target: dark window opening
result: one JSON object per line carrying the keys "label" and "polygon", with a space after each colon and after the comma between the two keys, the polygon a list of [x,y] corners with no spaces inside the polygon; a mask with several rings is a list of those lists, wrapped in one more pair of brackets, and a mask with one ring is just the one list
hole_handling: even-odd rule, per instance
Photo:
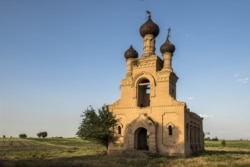
{"label": "dark window opening", "polygon": [[118,134],[121,135],[121,126],[118,126]]}
{"label": "dark window opening", "polygon": [[186,139],[188,142],[189,134],[189,130],[188,126],[189,126],[187,122],[186,127]]}
{"label": "dark window opening", "polygon": [[192,128],[190,128],[190,132],[189,139],[190,137],[190,142],[192,142]]}
{"label": "dark window opening", "polygon": [[137,87],[137,92],[138,98],[137,105],[140,107],[145,107],[150,106],[150,94],[151,90],[150,83],[148,79],[143,79],[139,81]]}
{"label": "dark window opening", "polygon": [[200,144],[200,129],[198,127],[198,144]]}
{"label": "dark window opening", "polygon": [[168,128],[169,135],[172,135],[173,133],[173,129],[171,125],[169,125]]}
{"label": "dark window opening", "polygon": [[174,96],[175,92],[173,88],[172,91],[172,96]]}

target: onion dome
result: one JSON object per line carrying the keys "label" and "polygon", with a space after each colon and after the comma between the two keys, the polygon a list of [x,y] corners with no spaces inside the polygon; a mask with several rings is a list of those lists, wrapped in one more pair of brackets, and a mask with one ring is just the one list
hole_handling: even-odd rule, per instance
{"label": "onion dome", "polygon": [[170,27],[168,30],[167,41],[166,39],[165,43],[162,44],[160,48],[160,50],[162,54],[166,52],[173,53],[175,50],[175,45],[171,43],[169,39],[170,33]]}
{"label": "onion dome", "polygon": [[132,45],[130,45],[129,49],[125,51],[124,56],[126,59],[133,58],[138,58],[138,52],[134,49]]}
{"label": "onion dome", "polygon": [[151,18],[151,14],[150,11],[147,11],[147,15],[148,19],[143,25],[141,25],[140,29],[140,33],[143,38],[146,34],[152,34],[156,37],[159,33],[160,30],[158,25],[153,22]]}

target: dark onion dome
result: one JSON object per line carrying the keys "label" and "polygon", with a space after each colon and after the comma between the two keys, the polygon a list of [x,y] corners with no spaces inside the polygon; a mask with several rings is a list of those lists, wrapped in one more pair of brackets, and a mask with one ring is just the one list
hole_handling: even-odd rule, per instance
{"label": "dark onion dome", "polygon": [[169,40],[168,38],[165,43],[161,45],[160,49],[161,53],[169,52],[172,53],[175,51],[175,45],[172,44]]}
{"label": "dark onion dome", "polygon": [[175,50],[175,45],[171,43],[169,39],[170,33],[170,27],[168,30],[167,41],[166,39],[165,43],[162,44],[160,48],[160,50],[162,54],[166,52],[173,53]]}
{"label": "dark onion dome", "polygon": [[151,18],[151,14],[148,10],[147,13],[148,20],[145,23],[141,25],[140,29],[140,33],[143,38],[146,34],[153,34],[156,38],[157,36],[158,35],[160,30],[158,25],[153,22]]}
{"label": "dark onion dome", "polygon": [[131,58],[138,58],[138,52],[134,49],[132,45],[130,45],[129,49],[125,51],[124,55],[126,59]]}

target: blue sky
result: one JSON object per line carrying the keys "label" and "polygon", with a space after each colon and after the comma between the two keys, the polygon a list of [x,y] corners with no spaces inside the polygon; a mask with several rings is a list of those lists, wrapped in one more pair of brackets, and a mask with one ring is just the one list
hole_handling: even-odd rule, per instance
{"label": "blue sky", "polygon": [[190,109],[204,117],[204,133],[210,132],[210,136],[228,139],[250,139],[250,80],[250,24],[249,20],[250,12],[250,1],[246,0],[211,0],[207,1],[193,0],[188,1],[156,0],[108,0],[104,1],[90,0],[45,0],[41,1],[25,0],[0,0],[0,135],[17,136],[21,133],[25,133],[29,136],[35,136],[40,131],[47,131],[50,136],[74,137],[81,120],[80,114],[91,104],[94,108],[99,108],[104,104],[114,103],[120,96],[119,84],[126,72],[126,66],[123,52],[132,44],[137,51],[142,54],[143,40],[139,33],[139,28],[146,20],[146,10],[151,10],[152,18],[160,27],[160,33],[156,40],[156,54],[161,57],[159,48],[166,38],[168,28],[171,27],[171,41],[177,46],[173,59],[173,69],[179,77],[177,84],[177,100],[185,101]]}

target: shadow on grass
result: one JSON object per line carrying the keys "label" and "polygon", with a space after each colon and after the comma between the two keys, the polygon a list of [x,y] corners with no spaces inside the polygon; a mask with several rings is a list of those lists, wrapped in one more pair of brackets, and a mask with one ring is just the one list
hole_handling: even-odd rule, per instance
{"label": "shadow on grass", "polygon": [[[0,167],[82,167],[80,166],[87,167],[128,167],[126,166],[132,167],[150,166],[155,167],[162,166],[174,166],[175,163],[185,163],[189,161],[192,157],[186,159],[174,157],[167,157],[158,155],[136,156],[109,156],[102,154],[98,155],[92,155],[65,157],[42,159],[38,159],[16,160],[0,160]],[[195,157],[200,157],[205,160],[208,164],[212,164],[215,162],[220,162],[225,161],[229,159],[233,163],[234,160],[241,160],[242,155],[250,156],[250,151],[243,151],[221,150],[206,150]],[[249,165],[249,162],[246,162],[246,165],[242,164],[244,167]],[[188,163],[187,166],[191,166]]]}
{"label": "shadow on grass", "polygon": [[148,160],[148,158],[136,158],[128,157],[116,156],[98,155],[94,155],[92,156],[77,156],[67,157],[48,159],[39,159],[19,160],[0,160],[0,167],[121,167],[134,166],[138,167],[143,166],[147,166]]}

